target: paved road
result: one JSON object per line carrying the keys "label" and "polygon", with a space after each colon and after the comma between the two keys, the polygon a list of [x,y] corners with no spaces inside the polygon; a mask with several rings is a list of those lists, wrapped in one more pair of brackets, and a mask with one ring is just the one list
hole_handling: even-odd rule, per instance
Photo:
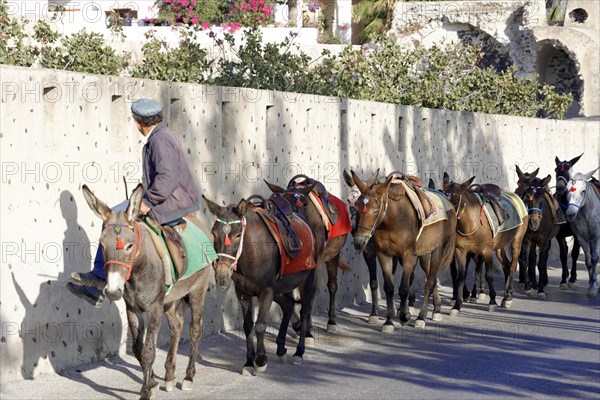
{"label": "paved road", "polygon": [[[465,304],[460,318],[449,319],[449,292],[444,287],[444,320],[440,322],[427,321],[425,330],[398,326],[393,334],[382,334],[379,326],[365,324],[370,305],[363,304],[345,308],[339,312],[340,333],[333,335],[322,330],[327,320],[322,316],[315,316],[317,344],[307,349],[303,365],[279,364],[275,356],[274,327],[270,329],[268,340],[269,364],[266,373],[256,376],[242,376],[240,372],[244,359],[245,345],[240,332],[212,335],[202,341],[196,382],[192,391],[184,392],[177,388],[170,394],[161,389],[156,399],[376,399],[421,398],[436,399],[593,398],[600,399],[600,298],[589,299],[584,295],[587,285],[581,280],[577,289],[565,291],[558,289],[559,270],[551,267],[547,299],[528,298],[518,288],[514,308],[488,312],[486,304]],[[1,399],[137,399],[141,383],[141,371],[135,359],[129,354],[116,360],[99,362],[80,370],[67,371],[62,375],[46,375],[35,380],[9,383],[1,391]],[[179,350],[177,377],[182,379],[186,365],[185,344]],[[162,377],[166,351],[159,350],[155,364],[158,375]],[[288,353],[293,354],[294,339],[289,337]],[[582,270],[580,279],[587,275]]]}

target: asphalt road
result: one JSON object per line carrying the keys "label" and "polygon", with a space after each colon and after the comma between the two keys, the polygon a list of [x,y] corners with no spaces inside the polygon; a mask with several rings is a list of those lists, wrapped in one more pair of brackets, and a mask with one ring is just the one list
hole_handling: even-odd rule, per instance
{"label": "asphalt road", "polygon": [[[303,365],[280,364],[275,354],[275,324],[270,325],[267,339],[269,362],[267,372],[256,376],[242,376],[240,372],[245,358],[245,343],[241,331],[207,336],[201,344],[196,376],[193,391],[180,391],[180,384],[170,393],[164,391],[163,370],[166,353],[163,348],[158,351],[155,366],[161,385],[157,399],[373,399],[425,398],[429,399],[600,398],[600,298],[589,299],[585,296],[587,275],[582,269],[577,289],[564,291],[558,288],[560,271],[556,268],[549,268],[550,282],[545,300],[527,297],[518,287],[513,308],[488,312],[486,304],[465,304],[462,314],[454,320],[449,317],[449,288],[442,288],[444,318],[440,323],[428,320],[425,330],[416,330],[413,325],[402,327],[396,323],[397,330],[390,334],[380,333],[380,326],[366,324],[370,304],[363,304],[344,308],[338,312],[340,330],[339,334],[328,334],[324,329],[326,318],[322,314],[314,317],[316,344],[307,349]],[[9,383],[1,389],[1,399],[137,399],[141,385],[141,370],[135,359],[129,353],[122,358],[103,361],[78,370],[65,371],[62,375],[44,375],[34,380]],[[182,380],[187,362],[186,346],[184,342],[179,349],[177,377]],[[293,355],[295,344],[294,334],[288,336],[288,353]]]}

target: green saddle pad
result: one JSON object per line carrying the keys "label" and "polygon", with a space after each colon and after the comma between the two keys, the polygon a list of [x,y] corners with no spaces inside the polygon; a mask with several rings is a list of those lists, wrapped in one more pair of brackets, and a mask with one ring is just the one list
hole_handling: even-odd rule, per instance
{"label": "green saddle pad", "polygon": [[[169,253],[169,261],[171,265],[172,277],[175,282],[180,279],[184,279],[203,269],[208,265],[218,258],[212,242],[209,238],[194,222],[184,217],[187,224],[184,231],[180,233],[187,252],[188,264],[186,272],[182,277],[179,277],[175,269]],[[161,231],[151,224],[143,222],[153,230],[160,238],[165,249],[168,249]]]}

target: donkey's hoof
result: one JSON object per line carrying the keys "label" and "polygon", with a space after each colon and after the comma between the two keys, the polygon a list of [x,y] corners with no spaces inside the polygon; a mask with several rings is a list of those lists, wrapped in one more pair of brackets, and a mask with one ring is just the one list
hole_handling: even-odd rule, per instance
{"label": "donkey's hoof", "polygon": [[287,356],[285,353],[284,355],[278,356],[278,362],[281,364],[286,364],[287,360]]}
{"label": "donkey's hoof", "polygon": [[525,283],[519,282],[518,286],[520,289],[524,289],[525,287]]}
{"label": "donkey's hoof", "polygon": [[315,338],[311,336],[312,337],[305,337],[305,346],[308,347],[313,347],[315,344]]}
{"label": "donkey's hoof", "polygon": [[495,312],[497,308],[497,305],[495,304],[492,304],[488,305],[488,311],[491,312]]}
{"label": "donkey's hoof", "polygon": [[303,362],[303,357],[301,356],[296,356],[295,354],[292,358],[292,365],[301,365]]}
{"label": "donkey's hoof", "polygon": [[541,299],[545,299],[546,297],[546,293],[544,292],[538,292],[537,295],[538,298]]}
{"label": "donkey's hoof", "polygon": [[395,329],[394,325],[392,324],[384,324],[381,329],[382,333],[393,333]]}
{"label": "donkey's hoof", "polygon": [[503,300],[501,304],[501,307],[505,308],[509,308],[512,307],[513,303],[513,300]]}
{"label": "donkey's hoof", "polygon": [[565,283],[560,283],[559,286],[560,289],[567,289],[568,287],[569,286]]}
{"label": "donkey's hoof", "polygon": [[569,287],[567,288],[573,289],[577,287],[576,283],[574,282],[568,282],[567,286]]}
{"label": "donkey's hoof", "polygon": [[255,374],[262,373],[266,372],[268,363],[262,366],[255,365]]}
{"label": "donkey's hoof", "polygon": [[478,301],[477,297],[470,297],[469,300],[470,303],[473,304],[474,304],[478,303]]}
{"label": "donkey's hoof", "polygon": [[425,321],[420,319],[416,319],[415,322],[414,327],[417,329],[424,329],[426,325]]}
{"label": "donkey's hoof", "polygon": [[373,325],[373,324],[377,324],[379,321],[379,317],[376,315],[370,315],[368,319],[367,323]]}
{"label": "donkey's hoof", "polygon": [[534,290],[532,289],[527,289],[529,290],[525,290],[525,294],[529,296],[532,296],[534,294]]}
{"label": "donkey's hoof", "polygon": [[598,294],[598,289],[596,288],[592,288],[594,289],[588,289],[587,294],[588,297],[596,297]]}
{"label": "donkey's hoof", "polygon": [[451,318],[455,318],[459,316],[460,312],[460,310],[456,309],[451,309],[450,312],[450,316]]}
{"label": "donkey's hoof", "polygon": [[330,333],[338,333],[339,329],[338,325],[336,324],[328,324],[327,327],[327,332]]}
{"label": "donkey's hoof", "polygon": [[477,295],[477,299],[480,300],[489,300],[489,296],[485,293],[480,293]]}
{"label": "donkey's hoof", "polygon": [[432,321],[442,321],[442,314],[438,312],[434,312],[432,315]]}
{"label": "donkey's hoof", "polygon": [[182,383],[182,385],[181,390],[185,391],[189,391],[192,390],[193,386],[193,381],[192,381],[188,379],[184,379]]}
{"label": "donkey's hoof", "polygon": [[248,366],[244,366],[242,369],[242,376],[253,376],[254,374],[254,367]]}
{"label": "donkey's hoof", "polygon": [[150,389],[150,398],[154,398],[155,397],[159,394],[160,387],[157,383],[155,386]]}
{"label": "donkey's hoof", "polygon": [[176,384],[176,380],[175,379],[171,379],[173,380],[167,381],[165,383],[165,389],[167,392],[171,392],[174,388]]}

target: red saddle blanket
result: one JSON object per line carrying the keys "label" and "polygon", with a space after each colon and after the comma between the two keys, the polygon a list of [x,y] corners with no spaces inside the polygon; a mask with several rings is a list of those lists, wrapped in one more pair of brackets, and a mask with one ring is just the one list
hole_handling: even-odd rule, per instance
{"label": "red saddle blanket", "polygon": [[351,223],[348,210],[345,202],[332,194],[328,194],[328,200],[338,209],[338,219],[336,223],[332,224],[324,210],[324,206],[320,197],[310,193],[310,198],[318,210],[322,217],[327,230],[328,230],[328,240],[349,233],[351,230]]}
{"label": "red saddle blanket", "polygon": [[316,244],[316,240],[308,224],[298,217],[294,215],[291,219],[291,224],[295,229],[302,244],[302,247],[296,258],[290,258],[283,246],[282,241],[281,234],[278,229],[276,223],[270,219],[265,214],[266,209],[260,208],[253,208],[260,215],[276,242],[278,247],[281,258],[281,270],[280,275],[283,276],[303,271],[312,269],[316,267],[316,261],[314,257],[314,248]]}

